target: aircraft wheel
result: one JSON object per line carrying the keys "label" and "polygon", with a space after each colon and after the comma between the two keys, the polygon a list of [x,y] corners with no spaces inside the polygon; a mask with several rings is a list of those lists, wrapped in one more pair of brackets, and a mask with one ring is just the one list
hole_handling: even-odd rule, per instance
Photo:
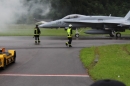
{"label": "aircraft wheel", "polygon": [[78,38],[79,38],[79,34],[75,34],[75,37]]}
{"label": "aircraft wheel", "polygon": [[116,33],[116,37],[119,38],[121,37],[121,33]]}

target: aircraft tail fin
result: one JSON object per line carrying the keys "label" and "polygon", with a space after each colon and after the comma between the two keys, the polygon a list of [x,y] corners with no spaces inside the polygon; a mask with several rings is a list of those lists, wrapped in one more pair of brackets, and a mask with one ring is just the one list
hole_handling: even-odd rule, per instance
{"label": "aircraft tail fin", "polygon": [[130,20],[130,11],[129,11],[124,18],[127,20]]}

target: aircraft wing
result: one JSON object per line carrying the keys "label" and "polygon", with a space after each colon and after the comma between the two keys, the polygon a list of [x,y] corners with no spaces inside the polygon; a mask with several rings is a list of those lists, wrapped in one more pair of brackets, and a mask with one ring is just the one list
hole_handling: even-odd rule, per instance
{"label": "aircraft wing", "polygon": [[115,20],[111,19],[113,20],[72,20],[74,21],[71,20],[63,21],[67,23],[77,24],[81,23],[79,24],[114,24],[121,25],[125,26],[126,24],[126,26],[129,25],[130,25],[130,21],[124,20]]}

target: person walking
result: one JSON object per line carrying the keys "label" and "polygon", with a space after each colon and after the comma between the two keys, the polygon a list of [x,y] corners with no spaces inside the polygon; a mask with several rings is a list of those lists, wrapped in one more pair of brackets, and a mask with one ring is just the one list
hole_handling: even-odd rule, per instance
{"label": "person walking", "polygon": [[40,43],[40,38],[39,37],[41,33],[40,29],[39,28],[37,24],[36,27],[35,26],[34,31],[35,43]]}
{"label": "person walking", "polygon": [[72,26],[70,23],[69,26],[67,30],[67,34],[68,42],[64,43],[66,44],[66,46],[72,47],[71,42],[72,44],[72,33],[73,35]]}

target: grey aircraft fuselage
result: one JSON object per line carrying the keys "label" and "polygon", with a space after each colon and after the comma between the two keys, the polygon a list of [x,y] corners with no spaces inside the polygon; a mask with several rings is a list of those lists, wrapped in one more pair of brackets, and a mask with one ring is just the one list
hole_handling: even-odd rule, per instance
{"label": "grey aircraft fuselage", "polygon": [[100,25],[98,24],[92,25],[94,24],[89,23],[85,24],[87,23],[81,23],[77,22],[79,23],[71,22],[69,23],[69,21],[73,21],[88,20],[96,20],[100,21],[112,19],[121,19],[124,17],[120,17],[106,16],[88,16],[77,14],[73,14],[69,15],[61,19],[49,22],[48,22],[44,24],[39,25],[40,28],[63,28],[68,27],[69,24],[70,24],[74,25],[71,27],[75,28],[88,27],[93,27],[93,25],[96,29],[98,27],[99,29],[101,25],[102,26],[102,24]]}
{"label": "grey aircraft fuselage", "polygon": [[91,27],[93,29],[85,32],[87,34],[108,34],[112,37],[114,37],[115,33],[116,32],[117,32],[116,35],[116,37],[121,37],[121,33],[118,32],[123,32],[127,29],[130,28],[130,10],[126,15],[125,17],[121,17],[105,16],[88,16],[77,14],[72,14],[65,17],[61,19],[49,22],[48,22],[44,24],[39,25],[40,28],[64,28],[68,27],[69,24],[72,24],[72,28],[77,30],[77,28],[87,27]]}

